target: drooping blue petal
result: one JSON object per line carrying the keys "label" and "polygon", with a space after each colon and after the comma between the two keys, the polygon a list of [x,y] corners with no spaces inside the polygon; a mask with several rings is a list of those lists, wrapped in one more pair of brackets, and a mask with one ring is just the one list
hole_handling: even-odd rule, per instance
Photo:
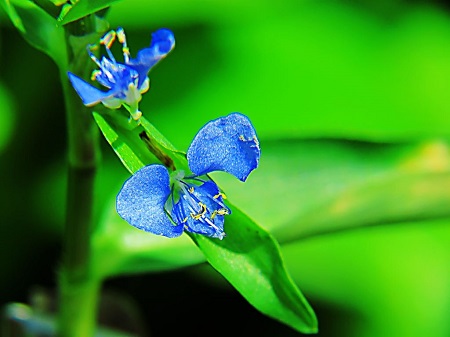
{"label": "drooping blue petal", "polygon": [[168,53],[174,48],[175,44],[175,40],[173,32],[171,30],[164,28],[162,28],[152,33],[152,39],[150,48],[157,48],[159,56],[160,55],[164,55],[164,56]]}
{"label": "drooping blue petal", "polygon": [[175,221],[184,225],[188,231],[212,237],[221,239],[225,236],[224,229],[224,214],[230,214],[230,210],[223,204],[222,198],[219,189],[215,183],[211,181],[207,181],[200,186],[194,185],[189,185],[189,189],[181,193],[179,201],[175,204],[172,210],[172,216]]}
{"label": "drooping blue petal", "polygon": [[197,175],[202,175],[214,171],[224,171],[232,174],[242,181],[245,181],[249,174],[258,166],[260,155],[260,148],[255,129],[247,117],[238,113],[233,113],[229,115],[212,121],[208,123],[197,133],[188,150],[187,155],[188,163],[192,172]]}
{"label": "drooping blue petal", "polygon": [[175,44],[175,40],[173,32],[168,29],[160,29],[152,33],[152,38],[150,47],[140,50],[137,54],[136,59],[130,59],[128,64],[139,72],[139,80],[138,87],[140,87],[145,80],[149,71],[156,63],[162,59],[174,48]]}
{"label": "drooping blue petal", "polygon": [[84,105],[88,106],[92,106],[99,103],[103,100],[112,97],[114,93],[110,91],[104,92],[94,87],[72,73],[68,72],[68,76],[71,83],[75,90],[78,94],[82,100]]}
{"label": "drooping blue petal", "polygon": [[130,224],[142,230],[155,234],[173,238],[181,235],[183,231],[183,225],[174,225],[170,220],[164,209],[164,206],[169,195],[170,195],[169,176],[167,169],[161,165],[149,165],[139,170],[130,178],[126,181],[117,197],[116,204],[116,208],[119,215]]}

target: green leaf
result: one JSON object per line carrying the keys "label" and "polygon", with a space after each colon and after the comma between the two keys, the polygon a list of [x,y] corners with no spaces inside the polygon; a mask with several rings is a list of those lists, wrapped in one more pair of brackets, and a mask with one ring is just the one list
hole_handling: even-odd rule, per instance
{"label": "green leaf", "polygon": [[93,112],[94,119],[102,132],[104,136],[115,152],[124,165],[132,174],[144,166],[146,161],[141,154],[146,152],[138,152],[132,149],[128,143],[124,140],[126,136],[125,135],[119,136],[118,128],[112,128],[111,123],[107,121],[104,116],[96,112]]}
{"label": "green leaf", "polygon": [[[290,278],[284,267],[280,254],[278,245],[268,232],[258,226],[236,207],[231,207],[232,213],[226,220],[227,237],[222,241],[192,234],[191,237],[205,255],[209,263],[216,269],[256,308],[265,314],[289,325],[301,332],[312,333],[317,332],[317,320],[311,307]],[[167,249],[165,243],[180,248],[175,244],[177,239],[158,238],[133,228],[125,235],[125,227],[132,227],[123,223],[120,234],[108,234],[111,229],[119,226],[109,224],[100,226],[95,236],[96,268],[101,270],[102,277],[121,272],[128,273],[159,269],[168,269],[172,267],[170,261],[157,259],[160,254],[164,255],[167,250],[173,254],[173,249]],[[147,132],[148,141],[168,156],[178,155],[174,147],[144,118],[140,125],[128,130],[119,125],[115,125],[113,118],[94,113],[94,118],[113,149],[130,172],[135,172],[149,162],[148,150],[143,145],[141,127]],[[178,157],[179,161],[187,167],[187,160],[183,157]],[[178,267],[184,263],[176,262],[173,266]],[[165,248],[153,250],[160,244]],[[137,245],[140,236],[143,245]],[[186,262],[199,262],[198,258]],[[145,248],[136,251],[136,246]],[[115,254],[116,258],[110,258]]]}
{"label": "green leaf", "polygon": [[258,226],[237,208],[229,205],[233,213],[226,220],[227,237],[223,240],[212,239],[199,235],[190,235],[205,256],[199,254],[186,235],[173,239],[147,234],[129,225],[111,208],[92,237],[94,256],[93,268],[100,279],[111,276],[178,269],[203,262],[205,258],[223,276],[259,311],[288,325],[304,333],[313,333],[317,331],[317,321],[313,311],[286,271],[280,254],[278,245],[271,235]]}
{"label": "green leaf", "polygon": [[140,121],[142,126],[148,133],[149,134],[151,134],[154,139],[162,146],[166,149],[172,152],[179,152],[155,127],[145,118],[145,117],[141,117]]}
{"label": "green leaf", "polygon": [[227,235],[222,241],[199,235],[191,234],[192,238],[206,256],[207,261],[233,285],[252,305],[263,313],[284,323],[303,333],[317,333],[317,319],[312,309],[302,294],[295,285],[286,271],[277,243],[268,232],[264,230],[238,209],[227,203],[233,213],[226,220],[225,228]]}
{"label": "green leaf", "polygon": [[3,7],[13,23],[27,41],[34,47],[50,56],[58,65],[62,69],[66,69],[66,62],[67,58],[66,51],[65,34],[63,28],[56,25],[56,20],[31,1],[23,0],[0,0],[0,3]]}
{"label": "green leaf", "polygon": [[[227,187],[227,194],[235,196],[234,201],[261,225],[268,229],[281,242],[289,242],[323,234],[376,224],[446,216],[450,216],[450,191],[448,187],[450,183],[450,147],[448,142],[436,140],[409,144],[383,144],[341,141],[335,140],[292,140],[288,141],[261,142],[264,151],[259,168],[253,172],[244,187],[226,174],[214,173],[210,176],[221,185]],[[261,195],[269,195],[271,198],[260,198]]]}
{"label": "green leaf", "polygon": [[129,121],[122,116],[118,111],[114,116],[108,113],[102,114],[95,112],[93,114],[95,120],[107,140],[130,173],[134,173],[145,165],[162,162],[168,167],[173,167],[173,169],[183,169],[187,172],[189,171],[184,153],[176,150],[174,146],[150,123],[142,116],[138,125],[133,121]]}
{"label": "green leaf", "polygon": [[56,20],[60,12],[61,6],[65,4],[67,2],[64,0],[59,1],[45,0],[34,0],[32,1]]}
{"label": "green leaf", "polygon": [[110,5],[119,0],[71,0],[70,2],[62,6],[61,12],[58,18],[59,23],[64,25],[77,20],[88,15],[109,7]]}
{"label": "green leaf", "polygon": [[[190,172],[189,166],[187,164],[186,156],[185,152],[177,150],[145,117],[141,117],[140,124],[146,133],[147,146],[152,147],[153,152],[161,153],[160,154],[159,158],[162,163],[169,167],[173,165],[173,169],[183,170],[186,172]],[[168,159],[166,157],[170,157],[170,160]],[[171,162],[167,163],[168,160]]]}

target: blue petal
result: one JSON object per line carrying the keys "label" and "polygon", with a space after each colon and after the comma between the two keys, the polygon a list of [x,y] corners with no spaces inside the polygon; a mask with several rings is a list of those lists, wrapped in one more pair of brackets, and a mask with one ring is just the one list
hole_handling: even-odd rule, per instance
{"label": "blue petal", "polygon": [[71,83],[75,90],[78,94],[82,100],[84,105],[88,106],[92,106],[100,102],[105,99],[113,96],[113,93],[109,92],[104,92],[94,87],[72,73],[68,72],[68,76]]}
{"label": "blue petal", "polygon": [[138,71],[139,75],[139,80],[138,87],[140,87],[145,80],[150,69],[159,61],[163,58],[174,48],[175,44],[175,40],[173,32],[168,29],[160,29],[152,34],[152,39],[150,47],[140,50],[137,55],[136,59],[130,59],[129,65]]}
{"label": "blue petal", "polygon": [[[226,210],[226,214],[230,214],[229,209],[223,204],[222,199],[219,193],[219,189],[215,183],[210,180],[199,186],[189,184],[189,186],[194,189],[192,193],[184,194],[181,195],[179,200],[174,206],[172,210],[172,217],[178,222],[185,225],[188,231],[208,236],[210,237],[222,239],[225,235],[224,230],[224,215],[215,213],[218,209]],[[199,214],[200,212],[204,215],[196,219],[190,214]],[[202,203],[206,208],[202,210],[199,203]]]}
{"label": "blue petal", "polygon": [[130,178],[126,181],[117,197],[116,204],[116,208],[119,215],[130,224],[140,229],[154,234],[161,235],[171,238],[180,236],[183,231],[183,225],[175,226],[170,220],[164,209],[165,202],[170,194],[169,177],[167,169],[161,165],[151,165],[143,168],[138,171]]}
{"label": "blue petal", "polygon": [[188,150],[187,155],[188,163],[192,172],[197,175],[202,175],[214,171],[224,171],[232,174],[242,181],[245,181],[249,174],[258,166],[260,155],[259,141],[258,141],[255,130],[249,119],[243,115],[238,113],[234,113],[227,116],[212,121],[208,123],[197,133]]}
{"label": "blue petal", "polygon": [[175,40],[173,32],[168,29],[163,28],[158,30],[153,33],[152,34],[152,39],[150,48],[156,48],[157,46],[157,51],[158,49],[160,55],[165,55],[171,51],[174,47],[175,43]]}
{"label": "blue petal", "polygon": [[217,185],[214,181],[207,181],[201,185],[194,188],[194,195],[198,197],[206,205],[208,210],[212,211],[226,208],[227,214],[231,214],[231,210],[223,203],[222,193],[221,195],[220,190]]}

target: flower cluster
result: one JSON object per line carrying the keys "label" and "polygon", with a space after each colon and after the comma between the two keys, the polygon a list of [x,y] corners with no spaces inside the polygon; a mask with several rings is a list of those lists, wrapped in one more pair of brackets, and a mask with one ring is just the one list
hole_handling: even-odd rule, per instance
{"label": "flower cluster", "polygon": [[[74,88],[86,106],[92,106],[101,102],[104,106],[113,109],[117,109],[124,105],[128,110],[134,120],[139,120],[142,114],[139,110],[138,104],[141,99],[141,95],[146,92],[149,88],[150,83],[148,75],[150,70],[154,65],[168,54],[175,47],[175,41],[173,33],[167,29],[161,29],[153,33],[150,47],[144,48],[138,52],[136,58],[131,58],[129,50],[127,46],[126,37],[123,29],[119,28],[115,31],[111,31],[104,35],[100,42],[100,44],[105,46],[106,51],[109,58],[103,57],[99,61],[92,52],[97,46],[88,45],[88,53],[92,60],[100,67],[92,73],[91,80],[95,80],[109,90],[107,91],[101,91],[83,80],[72,73],[68,73],[69,78]],[[124,61],[123,63],[117,62],[110,49],[117,37],[122,46]]]}
{"label": "flower cluster", "polygon": [[197,134],[188,149],[187,156],[189,168],[192,174],[181,171],[174,171],[171,175],[164,166],[155,164],[142,168],[126,181],[117,197],[116,208],[120,216],[133,226],[148,232],[172,238],[180,236],[184,230],[212,237],[221,239],[225,236],[224,227],[224,216],[230,214],[230,210],[224,203],[225,196],[207,174],[214,171],[224,171],[233,175],[243,182],[258,165],[260,154],[259,142],[253,126],[247,117],[238,113],[234,113],[207,123]]}
{"label": "flower cluster", "polygon": [[[187,159],[190,172],[180,170],[170,173],[165,166],[154,164],[141,169],[125,182],[117,197],[116,207],[119,215],[133,226],[148,232],[172,238],[180,236],[185,230],[191,232],[221,239],[225,236],[224,227],[224,217],[232,212],[224,203],[226,197],[207,174],[214,171],[228,172],[243,182],[258,165],[260,154],[259,142],[252,124],[245,115],[234,113],[207,123],[196,135],[187,152]],[[138,107],[142,94],[150,88],[148,74],[151,68],[174,48],[175,40],[172,32],[167,29],[161,29],[153,33],[150,47],[140,50],[135,58],[131,58],[123,29],[119,28],[104,35],[100,42],[105,48],[108,56],[98,60],[92,52],[97,46],[88,45],[88,53],[99,68],[93,72],[91,78],[109,90],[101,91],[70,72],[68,73],[69,79],[85,105],[90,106],[100,103],[111,109],[117,109],[123,105],[130,113],[133,120],[139,120],[142,115]],[[122,44],[124,63],[117,62],[111,51],[111,47],[116,39]]]}

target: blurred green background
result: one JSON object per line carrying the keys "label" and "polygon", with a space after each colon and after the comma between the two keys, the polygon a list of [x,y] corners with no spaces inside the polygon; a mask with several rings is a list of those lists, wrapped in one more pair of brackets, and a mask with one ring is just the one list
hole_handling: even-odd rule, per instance
{"label": "blurred green background", "polygon": [[[198,129],[207,121],[237,110],[251,117],[260,138],[262,151],[260,166],[244,185],[222,173],[214,175],[232,201],[273,234],[280,241],[288,270],[318,313],[320,336],[450,336],[450,5],[444,1],[382,1],[366,0],[280,1],[124,0],[113,5],[107,16],[112,28],[124,26],[132,54],[150,43],[150,32],[163,26],[174,30],[177,42],[175,50],[151,72],[151,91],[145,95],[140,107],[149,120],[180,149],[186,149]],[[65,171],[65,119],[57,68],[48,57],[28,46],[10,23],[4,12],[0,12],[0,134],[1,204],[0,305],[10,301],[28,302],[34,288],[53,289],[61,250],[60,242],[64,211]],[[188,336],[208,336],[219,331],[229,335],[298,336],[293,330],[259,314],[205,264],[170,272],[117,277],[106,282],[104,289],[125,297],[141,314],[131,315],[148,335],[160,336],[180,332]],[[115,195],[128,175],[107,144],[102,140],[103,158],[97,182],[97,204],[111,209]],[[190,247],[174,258],[188,265]]]}

